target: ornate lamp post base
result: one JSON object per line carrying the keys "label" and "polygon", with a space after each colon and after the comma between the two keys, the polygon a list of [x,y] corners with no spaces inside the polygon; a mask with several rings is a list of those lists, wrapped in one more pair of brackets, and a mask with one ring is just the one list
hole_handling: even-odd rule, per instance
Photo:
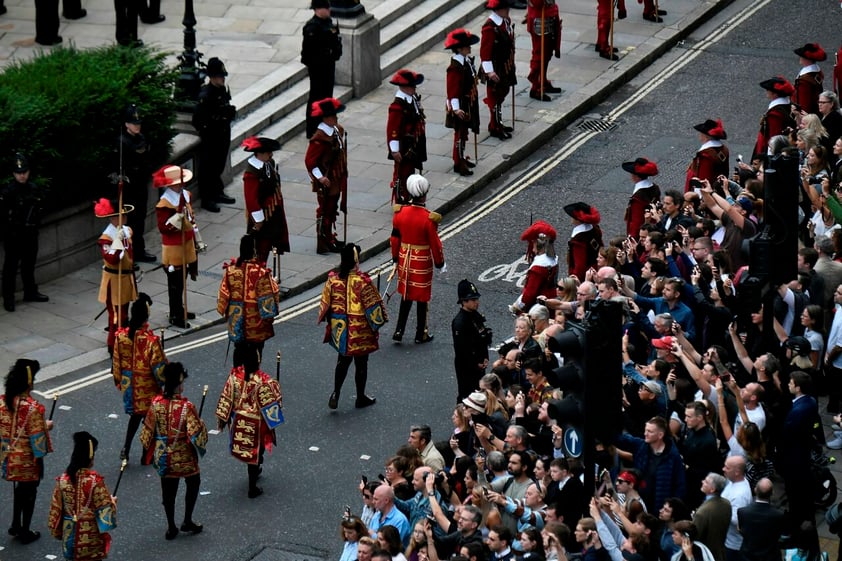
{"label": "ornate lamp post base", "polygon": [[180,74],[176,91],[176,98],[179,102],[179,108],[188,111],[192,111],[198,98],[199,93],[204,80],[204,70],[201,62],[202,54],[196,50],[196,20],[193,5],[193,0],[185,0],[185,9],[182,23],[184,27],[184,51],[178,57],[181,63],[180,68]]}
{"label": "ornate lamp post base", "polygon": [[331,8],[331,15],[340,18],[353,18],[365,13],[365,8],[360,2],[360,0],[330,0]]}

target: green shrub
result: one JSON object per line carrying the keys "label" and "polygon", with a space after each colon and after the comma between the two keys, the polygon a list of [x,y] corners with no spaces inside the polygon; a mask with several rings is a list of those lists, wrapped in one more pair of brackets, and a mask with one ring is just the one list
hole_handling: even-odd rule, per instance
{"label": "green shrub", "polygon": [[15,150],[27,154],[36,181],[50,188],[50,210],[105,196],[116,196],[116,188],[110,185],[108,175],[119,170],[119,137],[127,105],[135,103],[143,120],[143,133],[154,150],[156,167],[166,161],[175,131],[173,127],[176,108],[172,93],[178,75],[177,69],[166,67],[165,54],[147,47],[131,49],[119,46],[82,50],[72,46],[42,53],[29,61],[15,63],[0,73],[0,174],[9,178]]}

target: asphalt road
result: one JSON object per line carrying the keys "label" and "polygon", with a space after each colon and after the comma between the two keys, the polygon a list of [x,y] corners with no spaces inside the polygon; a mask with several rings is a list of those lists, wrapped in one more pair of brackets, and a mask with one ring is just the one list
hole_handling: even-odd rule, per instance
{"label": "asphalt road", "polygon": [[[570,223],[561,207],[579,199],[596,205],[601,212],[606,239],[623,231],[622,216],[632,185],[619,163],[641,155],[657,160],[662,173],[657,179],[662,188],[683,186],[684,171],[699,142],[692,126],[709,118],[723,118],[733,156],[750,154],[760,117],[767,103],[759,82],[778,73],[794,79],[799,63],[791,49],[816,40],[831,54],[838,45],[838,4],[816,0],[753,2],[740,0],[594,110],[596,118],[621,110],[613,130],[596,135],[574,150],[583,133],[573,126],[494,185],[444,219],[444,232],[467,220],[487,200],[505,199],[494,210],[444,241],[449,272],[435,277],[430,325],[436,341],[424,346],[391,344],[392,325],[385,327],[382,350],[371,357],[369,393],[378,399],[376,406],[360,411],[353,409],[354,386],[349,378],[337,412],[327,410],[336,353],[322,343],[323,327],[315,324],[316,310],[302,304],[303,312],[277,326],[277,336],[266,345],[265,371],[275,372],[274,351],[283,351],[281,373],[287,422],[278,431],[280,445],[267,457],[262,480],[264,495],[252,501],[246,497],[246,468],[227,454],[227,434],[212,435],[202,466],[202,486],[195,519],[205,524],[205,533],[166,542],[158,479],[152,468],[138,465],[139,444],[135,444],[131,461],[120,488],[118,527],[113,533],[112,560],[141,561],[172,559],[218,561],[337,558],[341,550],[338,525],[345,503],[358,513],[361,506],[356,488],[361,472],[373,477],[383,471],[383,460],[406,440],[410,423],[429,423],[437,440],[447,438],[455,392],[449,324],[456,311],[456,284],[463,278],[475,279],[482,294],[481,307],[500,342],[512,333],[512,319],[505,309],[518,295],[517,281],[525,266],[513,265],[526,249],[519,236],[532,220],[545,219],[560,231],[556,247],[563,263]],[[0,534],[0,561],[30,561],[60,554],[59,544],[46,535],[45,523],[52,482],[69,460],[71,432],[87,429],[101,440],[95,466],[113,489],[119,467],[119,451],[127,421],[116,388],[104,378],[81,389],[62,393],[53,436],[57,451],[46,460],[47,477],[40,490],[35,526],[45,534],[40,541],[25,547]],[[190,373],[185,393],[197,404],[204,384],[210,387],[203,418],[212,426],[215,402],[230,367],[225,341],[200,344],[216,331],[193,336],[198,346],[169,357],[185,363]],[[760,5],[761,9],[712,45],[701,40],[746,7]],[[107,365],[99,364],[37,387],[42,392],[102,371]],[[11,486],[6,484],[0,504],[0,529],[9,521]],[[283,305],[286,309],[319,296],[315,290]],[[628,100],[650,86],[657,86],[631,106]],[[384,255],[363,265],[368,269],[388,259]],[[393,318],[397,313],[397,297],[389,305]],[[530,183],[517,179],[543,172]],[[832,61],[822,65],[829,76]],[[681,68],[686,57],[696,57]]]}

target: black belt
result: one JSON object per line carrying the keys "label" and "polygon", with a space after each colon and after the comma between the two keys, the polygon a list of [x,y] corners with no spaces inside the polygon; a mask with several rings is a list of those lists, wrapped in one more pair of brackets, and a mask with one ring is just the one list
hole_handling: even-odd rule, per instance
{"label": "black belt", "polygon": [[133,274],[134,270],[133,272],[132,266],[127,269],[121,270],[110,268],[112,267],[103,266],[103,270],[108,273],[113,274],[119,274],[126,275]]}

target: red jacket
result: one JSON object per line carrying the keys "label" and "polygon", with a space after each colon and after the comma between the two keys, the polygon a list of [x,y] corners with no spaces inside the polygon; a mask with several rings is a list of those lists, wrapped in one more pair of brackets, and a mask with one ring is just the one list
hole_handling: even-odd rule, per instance
{"label": "red jacket", "polygon": [[700,179],[707,179],[713,185],[717,176],[722,175],[729,176],[729,151],[727,147],[723,145],[719,147],[709,147],[698,151],[687,169],[684,192],[691,191],[690,182],[691,178],[696,177]]}
{"label": "red jacket", "polygon": [[397,207],[393,220],[393,231],[390,239],[392,256],[398,267],[397,274],[398,278],[397,291],[406,300],[425,302],[430,301],[433,273],[433,266],[441,268],[445,261],[442,244],[437,232],[437,227],[442,217],[437,213],[431,212],[422,206],[406,205]]}

